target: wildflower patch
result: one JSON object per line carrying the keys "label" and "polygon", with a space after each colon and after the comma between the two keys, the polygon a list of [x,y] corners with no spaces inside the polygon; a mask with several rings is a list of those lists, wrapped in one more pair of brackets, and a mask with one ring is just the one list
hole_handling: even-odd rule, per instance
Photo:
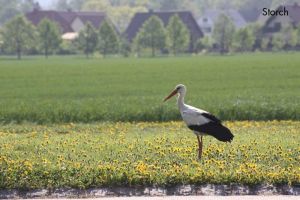
{"label": "wildflower patch", "polygon": [[82,189],[113,186],[118,187],[156,186],[165,187],[178,185],[231,184],[251,185],[270,184],[296,185],[300,183],[300,139],[299,135],[300,122],[286,121],[252,122],[245,121],[241,122],[226,122],[225,124],[232,130],[236,137],[232,143],[224,144],[210,137],[204,137],[205,142],[202,161],[197,161],[197,139],[181,122],[153,123],[108,123],[86,124],[44,125],[6,125],[0,127],[0,189],[40,189],[75,188]]}

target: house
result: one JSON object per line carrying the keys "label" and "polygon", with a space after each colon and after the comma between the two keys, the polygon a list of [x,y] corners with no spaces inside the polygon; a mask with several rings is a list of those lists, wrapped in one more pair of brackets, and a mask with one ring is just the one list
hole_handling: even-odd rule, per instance
{"label": "house", "polygon": [[276,10],[281,10],[283,11],[284,9],[288,11],[288,15],[282,16],[278,15],[268,16],[265,21],[262,28],[264,34],[267,35],[271,36],[273,34],[280,31],[283,27],[290,24],[295,27],[300,24],[300,6],[296,3],[294,3],[296,4],[283,6],[284,5],[279,6]]}
{"label": "house", "polygon": [[228,10],[209,10],[205,11],[204,15],[197,20],[198,24],[203,31],[205,35],[210,35],[213,33],[214,25],[218,19],[218,18],[221,14],[225,14],[227,17],[228,15],[237,29],[245,27],[247,24],[247,23],[240,13],[236,10],[230,9]]}
{"label": "house", "polygon": [[191,12],[187,11],[155,11],[151,10],[148,12],[144,12],[136,13],[134,17],[132,19],[125,32],[125,35],[130,43],[131,43],[136,36],[139,30],[142,26],[146,20],[148,20],[151,16],[155,15],[161,19],[165,27],[168,25],[169,20],[172,16],[177,14],[186,26],[190,33],[190,40],[189,51],[192,52],[196,43],[196,42],[199,38],[203,37],[203,33],[197,23]]}
{"label": "house", "polygon": [[253,23],[257,22],[262,11],[261,8],[245,8],[240,10],[239,11],[239,12],[244,19],[247,23]]}
{"label": "house", "polygon": [[63,39],[71,40],[76,38],[77,37],[79,32],[83,29],[85,24],[88,22],[92,24],[95,28],[99,28],[103,21],[107,18],[105,13],[101,12],[75,12],[70,10],[66,11],[60,11],[46,10],[34,9],[33,11],[26,14],[26,18],[30,21],[35,25],[38,25],[42,19],[46,18],[53,21],[57,23],[61,29]]}

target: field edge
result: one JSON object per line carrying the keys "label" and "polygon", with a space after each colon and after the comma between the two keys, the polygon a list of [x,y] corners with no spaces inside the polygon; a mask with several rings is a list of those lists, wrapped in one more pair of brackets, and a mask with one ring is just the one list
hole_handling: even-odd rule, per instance
{"label": "field edge", "polygon": [[87,198],[110,197],[142,196],[174,196],[172,195],[181,196],[198,196],[217,195],[221,196],[242,195],[300,195],[300,185],[271,185],[267,184],[253,185],[247,185],[233,184],[227,185],[207,184],[202,185],[181,185],[166,187],[158,187],[154,186],[146,187],[142,186],[130,187],[109,187],[85,189],[86,190],[78,189],[64,189],[46,190],[48,189],[30,190],[26,191],[22,190],[0,190],[0,199],[7,199],[30,198]]}

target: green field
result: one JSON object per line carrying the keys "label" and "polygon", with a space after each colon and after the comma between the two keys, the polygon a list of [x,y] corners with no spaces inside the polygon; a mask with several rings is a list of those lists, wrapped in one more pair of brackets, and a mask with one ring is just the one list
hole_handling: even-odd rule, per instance
{"label": "green field", "polygon": [[[82,57],[51,57],[47,59],[36,57],[28,57],[21,61],[0,57],[0,143],[0,189],[70,188],[91,188],[103,186],[132,186],[196,184],[208,183],[217,184],[286,184],[295,185],[300,184],[299,122],[290,120],[300,120],[300,53],[257,54],[229,56],[198,56],[170,58],[128,58],[86,59]],[[212,112],[223,120],[231,120],[224,122],[236,136],[231,144],[219,142],[211,137],[205,137],[203,157],[202,161],[197,160],[197,141],[195,136],[184,126],[183,122],[173,122],[181,118],[174,99],[162,104],[162,99],[179,83],[184,83],[188,90],[186,99],[187,103]],[[233,120],[272,120],[274,119],[290,121],[237,121]]]}
{"label": "green field", "polygon": [[47,59],[36,57],[31,57],[20,61],[0,57],[0,121],[4,123],[14,122],[18,123],[26,121],[40,123],[83,122],[106,121],[165,121],[181,119],[174,99],[164,105],[161,100],[179,83],[185,84],[188,89],[186,102],[200,108],[210,111],[224,120],[258,120],[285,119],[300,120],[300,53],[277,54],[251,54],[228,56],[203,56],[168,58],[145,58],[141,59],[131,58],[86,59],[82,57],[51,57]]}
{"label": "green field", "polygon": [[209,183],[216,184],[230,184],[234,183],[250,185],[255,184],[286,184],[295,185],[300,184],[300,140],[299,135],[300,123],[291,121],[253,122],[245,121],[243,122],[227,122],[226,124],[235,135],[232,143],[222,143],[211,137],[204,137],[203,157],[201,161],[197,161],[197,140],[194,134],[185,127],[182,122],[151,123],[107,123],[85,124],[47,125],[6,125],[0,127],[0,189],[17,188],[15,189],[54,188],[91,188],[103,186],[144,186],[153,185],[168,186],[172,185]]}

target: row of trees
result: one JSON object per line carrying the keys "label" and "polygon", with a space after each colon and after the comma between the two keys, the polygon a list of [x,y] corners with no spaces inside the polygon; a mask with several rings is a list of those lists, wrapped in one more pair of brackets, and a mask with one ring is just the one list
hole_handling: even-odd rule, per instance
{"label": "row of trees", "polygon": [[[150,9],[167,11],[168,10],[190,10],[197,17],[201,16],[204,10],[211,9],[230,9],[241,10],[247,13],[257,12],[260,13],[262,8],[275,8],[282,4],[283,0],[229,0],[231,1],[225,0],[100,0],[58,0],[55,8],[60,10],[64,10],[71,9],[81,11],[94,11],[105,10],[110,17],[110,18],[120,31],[123,32],[127,26],[133,16],[137,12],[144,12]],[[290,5],[300,1],[298,0],[284,0],[284,5]]]}
{"label": "row of trees", "polygon": [[36,2],[33,0],[0,0],[0,26],[4,24],[9,20],[16,16],[17,15],[25,13],[30,11],[36,6]]}
{"label": "row of trees", "polygon": [[128,57],[132,53],[139,55],[144,52],[150,52],[151,56],[156,56],[157,52],[176,55],[180,53],[184,53],[190,50],[197,52],[206,51],[217,51],[223,53],[253,51],[258,49],[262,51],[271,50],[286,50],[295,49],[300,47],[300,24],[297,28],[290,25],[283,27],[280,32],[276,33],[271,37],[263,33],[262,27],[256,24],[252,24],[246,27],[236,30],[231,20],[225,15],[221,15],[215,24],[212,36],[199,39],[194,49],[190,49],[190,35],[189,31],[177,14],[170,18],[169,23],[165,26],[159,17],[155,16],[150,17],[142,26],[131,44],[127,41],[126,37],[122,37],[110,23],[105,21],[98,30],[89,23],[87,23],[82,31],[80,31],[78,38],[65,47],[61,37],[61,31],[56,23],[47,19],[43,19],[37,27],[34,26],[23,17],[21,16],[16,17],[6,24],[4,28],[0,31],[0,51],[10,54],[16,53],[20,60],[22,53],[33,53],[38,54],[43,53],[47,58],[49,54],[60,52],[64,47],[73,53],[82,52],[88,57],[96,52],[101,53],[104,57],[109,54],[121,54]]}
{"label": "row of trees", "polygon": [[[102,23],[102,24],[98,30],[89,23],[86,24],[83,30],[79,32],[79,36],[68,46],[74,50],[73,52],[81,51],[88,57],[96,51],[100,52],[104,57],[109,54],[124,54],[122,55],[127,56],[133,51],[139,55],[145,48],[151,50],[151,55],[155,56],[157,51],[169,52],[175,55],[184,52],[188,49],[190,41],[190,32],[181,20],[178,15],[174,15],[170,19],[168,24],[165,28],[160,18],[156,16],[150,17],[143,25],[131,45],[124,36],[123,38],[110,23],[106,21]],[[47,19],[43,19],[36,28],[22,16],[18,16],[8,22],[0,33],[1,33],[0,41],[4,42],[0,44],[2,51],[9,54],[16,53],[20,60],[22,53],[43,53],[46,57],[62,48],[62,44],[61,33],[57,24],[54,22]]]}
{"label": "row of trees", "polygon": [[[90,24],[86,24],[85,29],[81,31],[78,38],[75,42],[78,47],[88,56],[94,53],[98,48],[102,55],[121,53],[125,56],[129,56],[130,52],[135,52],[138,56],[145,49],[150,49],[153,57],[155,56],[157,51],[162,51],[171,53],[175,55],[179,53],[185,52],[188,48],[190,41],[190,34],[187,28],[181,20],[178,15],[175,15],[170,18],[168,25],[165,28],[163,23],[159,17],[155,16],[150,17],[142,26],[131,44],[127,40],[116,33],[113,28],[109,23],[105,22],[101,27],[98,34],[94,27]],[[100,35],[100,38],[97,36]]]}
{"label": "row of trees", "polygon": [[101,25],[101,26],[99,30],[98,31],[89,23],[86,24],[84,30],[83,30],[79,33],[79,37],[75,40],[75,46],[79,49],[88,57],[92,54],[98,49],[102,55],[106,56],[108,54],[114,54],[118,53],[119,49],[119,37],[117,33],[113,27],[106,21]]}
{"label": "row of trees", "polygon": [[143,25],[140,30],[137,34],[133,42],[133,50],[139,55],[142,49],[151,49],[151,54],[153,57],[156,55],[156,51],[163,51],[174,55],[185,52],[188,48],[190,43],[190,33],[186,26],[181,20],[178,15],[174,15],[170,18],[169,22],[165,28],[162,22],[159,17],[155,16],[151,16]]}
{"label": "row of trees", "polygon": [[1,47],[2,51],[9,54],[16,53],[19,60],[21,57],[22,53],[30,52],[42,51],[47,58],[50,52],[51,53],[58,49],[62,41],[60,31],[56,23],[47,19],[42,20],[38,26],[36,27],[27,20],[22,16],[17,16],[7,23],[4,28],[0,33],[2,43]]}
{"label": "row of trees", "polygon": [[241,52],[258,50],[265,51],[293,50],[297,49],[300,45],[300,23],[296,28],[291,24],[286,24],[282,27],[280,31],[276,33],[266,33],[262,26],[258,24],[251,24],[244,28],[236,29],[233,23],[229,17],[225,15],[220,15],[214,26],[214,29],[211,37],[205,37],[199,40],[197,46],[197,51],[205,50],[208,51],[218,51],[222,53],[233,52]]}
{"label": "row of trees", "polygon": [[[45,57],[60,50],[62,46],[61,32],[59,27],[56,23],[45,18],[36,27],[22,16],[17,16],[7,23],[4,28],[0,32],[0,50],[8,54],[16,53],[18,58],[21,59],[22,53],[43,53]],[[115,30],[108,22],[104,22],[97,32],[91,24],[86,24],[85,29],[81,31],[78,38],[72,44],[76,48],[83,51],[87,56],[91,53],[93,53],[95,49],[99,47],[100,52],[104,55],[111,53],[117,53],[118,49],[118,36]]]}
{"label": "row of trees", "polygon": [[[105,11],[120,32],[124,31],[133,16],[137,12],[144,12],[150,9],[159,10],[191,10],[196,17],[202,16],[204,10],[217,8],[218,9],[230,8],[245,11],[245,13],[253,12],[259,8],[275,8],[282,3],[282,0],[242,0],[244,1],[234,0],[229,1],[225,0],[152,0],[100,0],[60,0],[52,2],[56,2],[51,9],[63,10],[72,9],[78,11]],[[25,13],[30,11],[37,6],[37,0],[0,0],[0,26],[4,24],[15,16],[19,14]],[[283,2],[287,5],[291,5],[300,0],[286,0]]]}

